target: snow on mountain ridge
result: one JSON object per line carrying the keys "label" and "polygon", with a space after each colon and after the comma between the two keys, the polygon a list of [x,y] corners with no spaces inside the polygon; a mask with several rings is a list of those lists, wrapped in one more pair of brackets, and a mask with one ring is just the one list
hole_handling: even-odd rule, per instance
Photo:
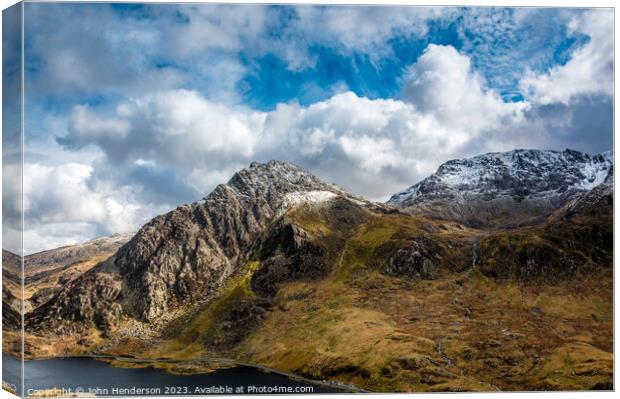
{"label": "snow on mountain ridge", "polygon": [[576,192],[590,190],[605,180],[613,163],[613,153],[609,152],[595,155],[591,155],[572,150],[559,151],[547,150],[515,150],[511,151],[483,154],[471,158],[451,160],[441,165],[435,173],[415,185],[392,196],[387,204],[405,207],[430,200],[445,199],[460,202],[475,198],[490,199],[505,196],[517,199],[527,197],[564,196]]}
{"label": "snow on mountain ridge", "polygon": [[283,201],[276,213],[277,217],[281,216],[290,209],[295,208],[303,204],[307,204],[312,206],[319,207],[338,196],[334,192],[321,190],[313,190],[315,191],[297,192],[290,193],[285,196]]}
{"label": "snow on mountain ridge", "polygon": [[226,185],[241,195],[253,195],[259,192],[265,194],[281,196],[291,192],[302,191],[311,191],[320,190],[341,193],[342,189],[333,184],[325,182],[308,172],[294,164],[281,161],[273,160],[266,163],[253,162],[250,166],[235,173]]}

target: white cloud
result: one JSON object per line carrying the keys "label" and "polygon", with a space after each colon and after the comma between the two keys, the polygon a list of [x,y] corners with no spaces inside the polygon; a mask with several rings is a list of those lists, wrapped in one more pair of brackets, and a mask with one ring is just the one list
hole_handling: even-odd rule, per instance
{"label": "white cloud", "polygon": [[404,37],[421,37],[427,33],[429,20],[452,13],[454,9],[437,7],[378,7],[374,6],[334,7],[317,7],[301,5],[295,8],[296,17],[288,27],[289,34],[301,39],[301,43],[306,45],[299,46],[299,40],[287,42],[287,49],[298,57],[287,57],[294,67],[307,66],[298,58],[305,55],[307,51],[307,44],[318,43],[328,47],[335,48],[344,53],[349,53],[354,51],[361,52],[369,56],[373,61],[377,61],[382,57],[391,55],[391,48],[388,44],[389,40],[395,36]]}
{"label": "white cloud", "polygon": [[16,154],[9,155],[12,146],[11,140],[3,141],[2,189],[2,248],[19,254],[21,247],[21,211],[22,207],[21,202],[21,164],[19,156],[15,157]]}
{"label": "white cloud", "polygon": [[263,6],[247,5],[242,7],[226,5],[185,4],[187,5],[179,5],[178,10],[187,19],[186,23],[174,25],[171,30],[172,47],[175,54],[184,55],[211,50],[240,51],[246,43],[254,41],[267,32],[265,23],[268,16],[268,8]]}
{"label": "white cloud", "polygon": [[126,186],[120,187],[100,181],[96,182],[91,181],[93,166],[86,164],[68,163],[57,166],[46,166],[36,163],[25,163],[24,168],[24,252],[30,253],[53,247],[76,243],[95,236],[134,231],[150,217],[162,210],[159,206],[140,202],[135,188]]}
{"label": "white cloud", "polygon": [[613,30],[613,13],[608,10],[589,10],[572,19],[568,26],[569,30],[573,33],[581,33],[589,36],[589,41],[580,48],[573,52],[570,59],[565,65],[555,66],[548,73],[537,75],[530,71],[520,82],[521,89],[529,100],[542,104],[551,104],[556,103],[569,104],[578,97],[592,95],[602,95],[611,97],[613,93],[613,69],[614,65]]}
{"label": "white cloud", "polygon": [[402,154],[396,150],[396,146],[394,141],[386,138],[381,138],[377,139],[366,136],[356,137],[346,135],[339,138],[339,142],[345,155],[356,162],[360,166],[363,171],[375,174],[380,172],[384,168],[398,165],[403,163]]}
{"label": "white cloud", "polygon": [[27,6],[29,39],[29,57],[38,72],[29,76],[31,96],[61,93],[130,96],[157,88],[161,90],[199,85],[208,90],[210,99],[226,99],[232,103],[242,98],[237,85],[242,79],[248,66],[265,55],[273,54],[283,59],[290,70],[299,71],[316,65],[317,55],[311,50],[314,45],[329,48],[343,54],[361,52],[377,63],[384,57],[392,54],[389,40],[395,37],[420,37],[426,32],[429,19],[454,11],[450,8],[422,7],[348,7],[236,5],[200,4],[153,5],[138,13],[119,13],[106,4],[75,7],[64,5],[32,3]]}
{"label": "white cloud", "polygon": [[264,113],[243,109],[235,109],[206,99],[195,91],[181,90],[173,90],[152,94],[122,103],[117,107],[115,115],[108,118],[102,118],[95,115],[92,110],[81,106],[74,107],[70,124],[69,135],[61,140],[63,144],[78,148],[94,144],[102,148],[108,156],[119,162],[135,162],[138,158],[155,160],[164,165],[194,167],[214,162],[218,159],[245,158],[252,157],[265,117]]}
{"label": "white cloud", "polygon": [[469,57],[458,53],[454,47],[434,45],[431,44],[415,64],[410,68],[407,81],[405,83],[402,96],[404,100],[413,104],[418,111],[435,117],[448,127],[454,129],[456,134],[459,130],[465,130],[472,135],[507,124],[517,123],[522,116],[523,110],[527,108],[527,104],[522,102],[506,103],[496,92],[487,88],[481,76],[473,71]]}
{"label": "white cloud", "polygon": [[129,127],[127,122],[118,118],[104,118],[99,116],[86,105],[78,105],[73,108],[70,125],[75,139],[78,140],[81,138],[89,141],[93,139],[102,140],[121,138],[121,139],[127,135]]}
{"label": "white cloud", "polygon": [[[498,128],[520,124],[526,104],[520,103],[506,103],[494,92],[485,88],[484,80],[471,71],[470,60],[450,47],[432,45],[412,68],[403,93],[403,100],[365,98],[348,91],[305,107],[296,103],[280,104],[273,111],[263,112],[211,102],[195,91],[175,90],[146,95],[120,104],[115,114],[104,120],[94,114],[92,123],[80,119],[87,114],[83,108],[75,107],[69,135],[61,141],[75,149],[93,144],[101,147],[113,165],[148,166],[153,170],[173,168],[184,184],[195,192],[207,194],[216,184],[224,182],[236,170],[255,160],[281,159],[297,163],[326,179],[337,183],[352,191],[372,198],[381,199],[431,173],[441,161],[478,151],[506,149],[512,144],[509,136],[495,141],[484,139]],[[124,134],[108,135],[107,131],[116,129]],[[152,160],[154,164],[145,165],[145,160]]]}
{"label": "white cloud", "polygon": [[92,172],[92,166],[81,164],[73,164],[69,163],[55,167],[44,166],[39,164],[24,164],[24,212],[29,215],[30,222],[79,222],[92,220],[99,221],[105,217],[105,212],[98,196],[87,187],[87,180]]}

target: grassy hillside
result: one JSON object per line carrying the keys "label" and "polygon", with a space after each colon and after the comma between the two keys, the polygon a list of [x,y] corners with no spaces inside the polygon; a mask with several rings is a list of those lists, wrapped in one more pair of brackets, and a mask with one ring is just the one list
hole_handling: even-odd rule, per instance
{"label": "grassy hillside", "polygon": [[608,388],[612,382],[612,269],[609,263],[599,264],[579,251],[558,246],[542,227],[492,233],[468,229],[456,224],[397,214],[373,213],[343,201],[332,208],[303,206],[290,212],[264,234],[247,263],[222,287],[218,298],[167,327],[167,340],[153,349],[137,349],[136,356],[187,359],[203,356],[231,357],[241,361],[255,363],[313,378],[346,382],[371,391],[422,391],[578,389]]}

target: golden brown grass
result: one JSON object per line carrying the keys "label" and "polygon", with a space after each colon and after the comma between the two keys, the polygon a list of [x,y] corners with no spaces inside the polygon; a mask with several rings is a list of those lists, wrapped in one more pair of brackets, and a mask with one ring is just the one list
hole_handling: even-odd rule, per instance
{"label": "golden brown grass", "polygon": [[[286,216],[310,232],[322,247],[329,248],[326,258],[333,266],[330,274],[323,278],[292,281],[281,284],[268,313],[260,325],[237,346],[222,351],[205,345],[205,340],[230,309],[246,299],[256,297],[250,286],[252,275],[261,265],[257,262],[249,262],[229,279],[215,299],[173,322],[166,331],[169,338],[152,346],[130,339],[121,342],[111,353],[128,353],[145,358],[193,359],[204,356],[232,357],[239,361],[259,364],[312,378],[341,381],[374,391],[474,391],[602,388],[612,381],[612,270],[604,268],[590,276],[554,284],[493,279],[477,270],[470,270],[473,239],[490,234],[449,223],[402,215],[375,215],[361,225],[342,231],[333,231],[317,211],[300,209]],[[421,237],[432,237],[440,247],[439,271],[435,279],[412,279],[389,276],[382,272],[387,261],[386,254]],[[167,362],[150,366],[167,368]]]}

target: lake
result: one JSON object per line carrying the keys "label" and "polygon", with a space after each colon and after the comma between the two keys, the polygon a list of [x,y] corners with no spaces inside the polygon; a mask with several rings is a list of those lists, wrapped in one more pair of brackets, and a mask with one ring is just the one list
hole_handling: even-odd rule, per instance
{"label": "lake", "polygon": [[[250,367],[238,367],[217,370],[211,373],[188,375],[174,375],[159,369],[145,368],[138,369],[113,367],[106,363],[86,358],[57,358],[25,362],[25,391],[27,396],[35,394],[40,390],[48,389],[53,387],[61,389],[67,394],[78,392],[91,393],[100,396],[137,396],[231,394],[249,393],[254,394],[297,393],[334,393],[345,391],[334,387],[315,385],[292,379],[280,374],[266,372]],[[2,380],[19,388],[20,372],[20,361],[3,352]]]}

